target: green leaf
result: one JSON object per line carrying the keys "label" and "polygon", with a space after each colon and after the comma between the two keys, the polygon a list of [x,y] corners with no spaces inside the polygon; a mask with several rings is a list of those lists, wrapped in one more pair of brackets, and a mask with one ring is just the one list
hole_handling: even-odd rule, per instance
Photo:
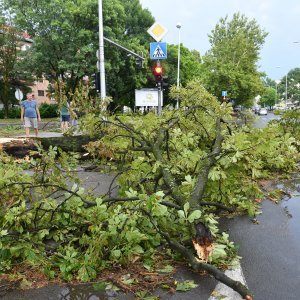
{"label": "green leaf", "polygon": [[128,198],[129,197],[134,197],[138,196],[138,195],[137,191],[135,191],[131,188],[130,187],[128,191],[125,191],[125,192]]}
{"label": "green leaf", "polygon": [[183,210],[179,210],[177,211],[179,218],[184,219],[185,219],[186,215],[185,217],[185,214]]}
{"label": "green leaf", "polygon": [[176,290],[179,291],[188,291],[192,289],[197,287],[198,285],[199,284],[195,284],[193,280],[185,280],[187,281],[180,282],[176,282]]}
{"label": "green leaf", "polygon": [[114,249],[111,253],[112,257],[115,258],[120,258],[121,254],[121,251],[117,249],[115,251]]}
{"label": "green leaf", "polygon": [[135,280],[134,279],[133,277],[132,279],[130,274],[125,274],[127,275],[123,275],[121,278],[121,280],[124,284],[129,285],[133,284]]}
{"label": "green leaf", "polygon": [[[193,185],[194,181],[191,176],[192,175],[189,175],[185,176],[185,181],[181,183],[184,185]],[[189,156],[191,155],[190,153]]]}
{"label": "green leaf", "polygon": [[161,198],[163,198],[165,195],[163,191],[159,191],[155,193],[155,195]]}
{"label": "green leaf", "polygon": [[159,272],[166,273],[171,273],[175,270],[174,269],[171,265],[167,265],[163,268],[158,270]]}
{"label": "green leaf", "polygon": [[104,281],[102,282],[100,282],[93,284],[93,287],[95,291],[102,291],[106,290],[106,286],[107,287],[109,283]]}
{"label": "green leaf", "polygon": [[1,230],[0,232],[0,236],[6,236],[8,233],[8,231],[6,230]]}
{"label": "green leaf", "polygon": [[184,209],[185,215],[188,215],[188,212],[190,208],[190,206],[189,202],[186,202],[184,205]]}
{"label": "green leaf", "polygon": [[188,221],[191,223],[193,223],[193,222],[201,217],[202,213],[200,210],[196,210],[192,212],[188,217]]}
{"label": "green leaf", "polygon": [[152,210],[153,215],[156,216],[162,216],[166,214],[168,210],[166,206],[159,204],[158,204],[154,206]]}

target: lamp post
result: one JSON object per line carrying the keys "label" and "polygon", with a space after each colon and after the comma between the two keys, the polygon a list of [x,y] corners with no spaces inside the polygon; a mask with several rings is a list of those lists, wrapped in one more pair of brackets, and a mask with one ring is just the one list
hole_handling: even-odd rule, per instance
{"label": "lamp post", "polygon": [[[286,73],[285,78],[285,106],[287,102],[287,97],[288,85],[287,81],[288,73]],[[276,68],[280,68],[280,66],[276,66]]]}
{"label": "lamp post", "polygon": [[287,94],[288,88],[287,77],[287,73],[286,75],[285,78],[286,76],[285,89],[285,106],[287,103]]}
{"label": "lamp post", "polygon": [[[178,57],[177,74],[177,89],[179,89],[180,81],[180,35],[181,23],[177,23],[176,27],[178,28]],[[180,108],[179,107],[179,98],[177,95],[176,109]]]}
{"label": "lamp post", "polygon": [[278,80],[277,80],[275,81],[276,85],[276,91],[275,104],[277,104],[278,100],[278,84],[282,81]]}
{"label": "lamp post", "polygon": [[106,97],[106,91],[105,74],[104,55],[104,46],[103,27],[103,17],[102,0],[98,0],[98,7],[99,27],[99,55],[98,59],[99,61],[100,81],[101,99],[107,98]]}

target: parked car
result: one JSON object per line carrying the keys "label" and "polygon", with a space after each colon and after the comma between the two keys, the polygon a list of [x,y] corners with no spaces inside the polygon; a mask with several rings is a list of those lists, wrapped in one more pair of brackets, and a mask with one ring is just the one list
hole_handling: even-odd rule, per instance
{"label": "parked car", "polygon": [[256,114],[258,114],[260,109],[260,106],[254,106],[252,109],[252,111]]}
{"label": "parked car", "polygon": [[267,115],[268,113],[267,109],[263,108],[261,108],[258,113],[260,115]]}

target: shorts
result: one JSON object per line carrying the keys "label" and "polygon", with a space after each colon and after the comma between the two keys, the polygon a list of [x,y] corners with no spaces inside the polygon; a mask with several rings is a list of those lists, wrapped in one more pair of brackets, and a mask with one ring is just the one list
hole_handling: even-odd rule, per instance
{"label": "shorts", "polygon": [[32,127],[36,129],[38,128],[37,118],[33,118],[25,117],[24,120],[25,121],[24,126],[25,128],[29,128]]}
{"label": "shorts", "polygon": [[70,122],[70,115],[62,115],[61,117],[61,121],[64,122]]}

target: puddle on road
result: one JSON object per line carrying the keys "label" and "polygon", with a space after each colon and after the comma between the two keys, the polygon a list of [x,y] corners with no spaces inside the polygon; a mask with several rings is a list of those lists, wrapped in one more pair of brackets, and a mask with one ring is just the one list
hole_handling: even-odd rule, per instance
{"label": "puddle on road", "polygon": [[293,179],[292,179],[276,185],[276,189],[277,188],[281,189],[287,192],[291,195],[291,197],[287,197],[287,195],[280,203],[281,205],[285,210],[290,219],[288,223],[288,227],[290,231],[291,235],[296,237],[299,235],[299,231],[300,209],[300,178],[298,177]]}
{"label": "puddle on road", "polygon": [[72,286],[68,286],[62,289],[61,290],[57,298],[57,299],[62,300],[85,300],[83,299],[95,300],[102,299],[100,300],[127,299],[134,299],[134,296],[126,295],[118,295],[118,293],[113,291],[95,291],[94,287],[90,284],[86,284],[84,285]]}

